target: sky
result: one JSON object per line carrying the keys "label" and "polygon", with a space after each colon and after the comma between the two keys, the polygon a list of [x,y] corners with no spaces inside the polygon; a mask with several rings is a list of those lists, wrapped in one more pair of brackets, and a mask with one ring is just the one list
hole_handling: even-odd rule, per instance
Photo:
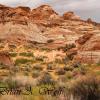
{"label": "sky", "polygon": [[28,6],[32,8],[35,8],[43,4],[48,4],[52,6],[54,10],[60,14],[64,14],[62,13],[69,11],[74,11],[77,15],[81,16],[82,19],[86,19],[90,18],[95,21],[98,22],[100,22],[100,0],[0,0],[0,3],[3,4],[8,5],[13,7],[18,6]]}

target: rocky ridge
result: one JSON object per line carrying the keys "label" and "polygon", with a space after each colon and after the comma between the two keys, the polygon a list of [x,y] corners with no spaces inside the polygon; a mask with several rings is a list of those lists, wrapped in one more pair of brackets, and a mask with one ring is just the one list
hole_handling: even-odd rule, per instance
{"label": "rocky ridge", "polygon": [[[63,46],[69,43],[75,43],[77,47],[78,52],[82,52],[81,51],[85,52],[90,51],[88,52],[95,51],[100,51],[100,46],[99,48],[100,40],[100,24],[92,21],[93,20],[88,19],[87,21],[83,20],[78,16],[73,13],[75,12],[67,12],[61,16],[57,13],[48,5],[43,5],[39,7],[34,9],[30,9],[29,7],[21,7],[23,6],[16,7],[14,8],[3,5],[0,5],[0,42],[6,44],[13,44],[20,45],[31,44],[35,45],[38,44],[43,46],[41,47],[53,48],[51,49],[55,48],[57,49],[58,47]],[[48,43],[49,40],[52,40],[52,43]],[[98,58],[99,60],[99,57]]]}

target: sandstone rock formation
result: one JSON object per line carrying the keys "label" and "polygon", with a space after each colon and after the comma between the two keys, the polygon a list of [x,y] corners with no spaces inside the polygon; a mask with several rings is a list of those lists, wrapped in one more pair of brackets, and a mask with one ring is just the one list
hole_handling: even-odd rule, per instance
{"label": "sandstone rock formation", "polygon": [[80,20],[80,17],[74,14],[75,13],[70,11],[68,12],[67,12],[63,14],[63,18],[66,20],[70,20],[68,19],[73,20]]}
{"label": "sandstone rock formation", "polygon": [[55,19],[59,18],[59,15],[48,5],[43,5],[37,8],[32,10],[31,14],[33,19],[39,20],[43,20],[44,18],[44,20],[49,19],[47,20],[51,19]]}
{"label": "sandstone rock formation", "polygon": [[[87,54],[83,52],[89,51],[87,52],[95,51],[99,51],[100,53],[100,24],[95,22],[92,22],[90,19],[86,21],[81,19],[80,17],[74,14],[75,13],[70,11],[66,13],[61,17],[58,13],[57,13],[48,5],[43,5],[37,8],[31,10],[29,7],[21,7],[23,6],[15,7],[9,7],[4,5],[0,5],[0,43],[4,43],[20,45],[33,44],[31,45],[39,44],[36,46],[40,47],[40,45],[46,47],[53,49],[53,48],[56,49],[67,44],[71,43],[75,43],[77,47],[78,53],[82,52],[85,54]],[[48,43],[49,40],[53,40],[53,42],[52,43]]]}
{"label": "sandstone rock formation", "polygon": [[77,40],[75,41],[79,44],[82,45],[86,43],[93,35],[92,33],[87,33],[89,34],[86,34],[81,37]]}

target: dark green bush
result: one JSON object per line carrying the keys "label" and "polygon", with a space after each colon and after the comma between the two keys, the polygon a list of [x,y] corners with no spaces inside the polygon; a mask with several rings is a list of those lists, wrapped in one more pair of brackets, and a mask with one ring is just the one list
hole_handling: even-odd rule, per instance
{"label": "dark green bush", "polygon": [[31,57],[33,57],[33,53],[29,52],[25,53],[27,52],[23,52],[18,55],[22,56]]}
{"label": "dark green bush", "polygon": [[29,63],[27,62],[31,62],[33,61],[28,59],[22,58],[18,58],[20,59],[16,59],[15,64],[15,65],[24,64]]}

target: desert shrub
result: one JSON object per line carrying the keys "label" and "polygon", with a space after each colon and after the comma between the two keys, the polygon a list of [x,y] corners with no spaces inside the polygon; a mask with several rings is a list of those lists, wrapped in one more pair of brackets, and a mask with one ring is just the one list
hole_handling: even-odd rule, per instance
{"label": "desert shrub", "polygon": [[31,65],[27,64],[24,66],[24,71],[29,72],[32,70]]}
{"label": "desert shrub", "polygon": [[80,62],[76,62],[71,65],[75,68],[81,67],[82,66]]}
{"label": "desert shrub", "polygon": [[18,55],[28,57],[33,57],[33,53],[29,52],[25,53],[27,52],[23,52]]}
{"label": "desert shrub", "polygon": [[39,80],[38,81],[39,86],[40,85],[44,84],[42,85],[49,84],[54,84],[55,82],[52,78],[50,74],[46,72],[45,71]]}
{"label": "desert shrub", "polygon": [[53,65],[51,64],[47,64],[47,70],[53,70]]}
{"label": "desert shrub", "polygon": [[58,68],[60,69],[57,69],[55,73],[58,75],[63,75],[67,72],[62,68]]}
{"label": "desert shrub", "polygon": [[65,74],[66,80],[72,79],[73,77],[73,73],[69,71]]}
{"label": "desert shrub", "polygon": [[69,71],[67,72],[65,73],[67,74],[59,76],[57,80],[59,85],[60,84],[62,84],[60,83],[65,84],[67,82],[69,82],[72,78],[73,80],[73,73]]}
{"label": "desert shrub", "polygon": [[40,76],[40,72],[36,70],[32,72],[32,77],[35,78],[39,77]]}
{"label": "desert shrub", "polygon": [[95,77],[96,76],[90,76],[92,77],[88,76],[87,76],[85,77],[84,77],[80,79],[79,79],[76,81],[74,83],[71,89],[71,91],[73,94],[74,98],[76,98],[76,100],[100,100],[100,79]]}
{"label": "desert shrub", "polygon": [[86,75],[87,74],[89,70],[86,66],[82,65],[80,67],[76,68],[73,69],[73,72],[74,76],[81,75]]}
{"label": "desert shrub", "polygon": [[77,46],[73,43],[71,44],[66,45],[67,48],[70,49],[75,48]]}
{"label": "desert shrub", "polygon": [[42,71],[43,69],[43,67],[41,65],[37,64],[33,66],[33,70],[35,70]]}
{"label": "desert shrub", "polygon": [[12,52],[8,54],[12,57],[16,57],[17,55],[17,53],[13,52]]}
{"label": "desert shrub", "polygon": [[81,68],[80,66],[79,71],[81,75],[85,75],[88,71],[88,68],[87,70],[86,66],[81,65]]}
{"label": "desert shrub", "polygon": [[2,63],[0,63],[0,69],[8,69],[7,66]]}
{"label": "desert shrub", "polygon": [[67,71],[72,71],[73,69],[73,67],[69,66],[64,66],[64,70]]}
{"label": "desert shrub", "polygon": [[38,56],[40,57],[36,57],[35,60],[43,62],[44,60],[44,56]]}
{"label": "desert shrub", "polygon": [[34,47],[33,44],[25,44],[24,47],[26,50],[31,49],[35,48]]}
{"label": "desert shrub", "polygon": [[40,48],[44,51],[50,52],[49,51],[51,50],[48,48]]}
{"label": "desert shrub", "polygon": [[63,60],[61,59],[56,58],[55,61],[55,63],[62,64],[63,62]]}
{"label": "desert shrub", "polygon": [[20,70],[19,66],[15,66],[11,68],[12,71],[16,73],[17,72]]}
{"label": "desert shrub", "polygon": [[15,65],[24,64],[29,63],[27,62],[31,62],[33,61],[28,59],[22,58],[18,58],[20,59],[16,59],[15,64]]}
{"label": "desert shrub", "polygon": [[66,55],[62,60],[64,64],[66,64],[70,61],[68,57]]}
{"label": "desert shrub", "polygon": [[100,66],[100,58],[96,65],[99,66]]}
{"label": "desert shrub", "polygon": [[77,46],[73,43],[71,44],[66,44],[66,45],[63,49],[64,53],[65,52],[71,49],[76,47]]}

